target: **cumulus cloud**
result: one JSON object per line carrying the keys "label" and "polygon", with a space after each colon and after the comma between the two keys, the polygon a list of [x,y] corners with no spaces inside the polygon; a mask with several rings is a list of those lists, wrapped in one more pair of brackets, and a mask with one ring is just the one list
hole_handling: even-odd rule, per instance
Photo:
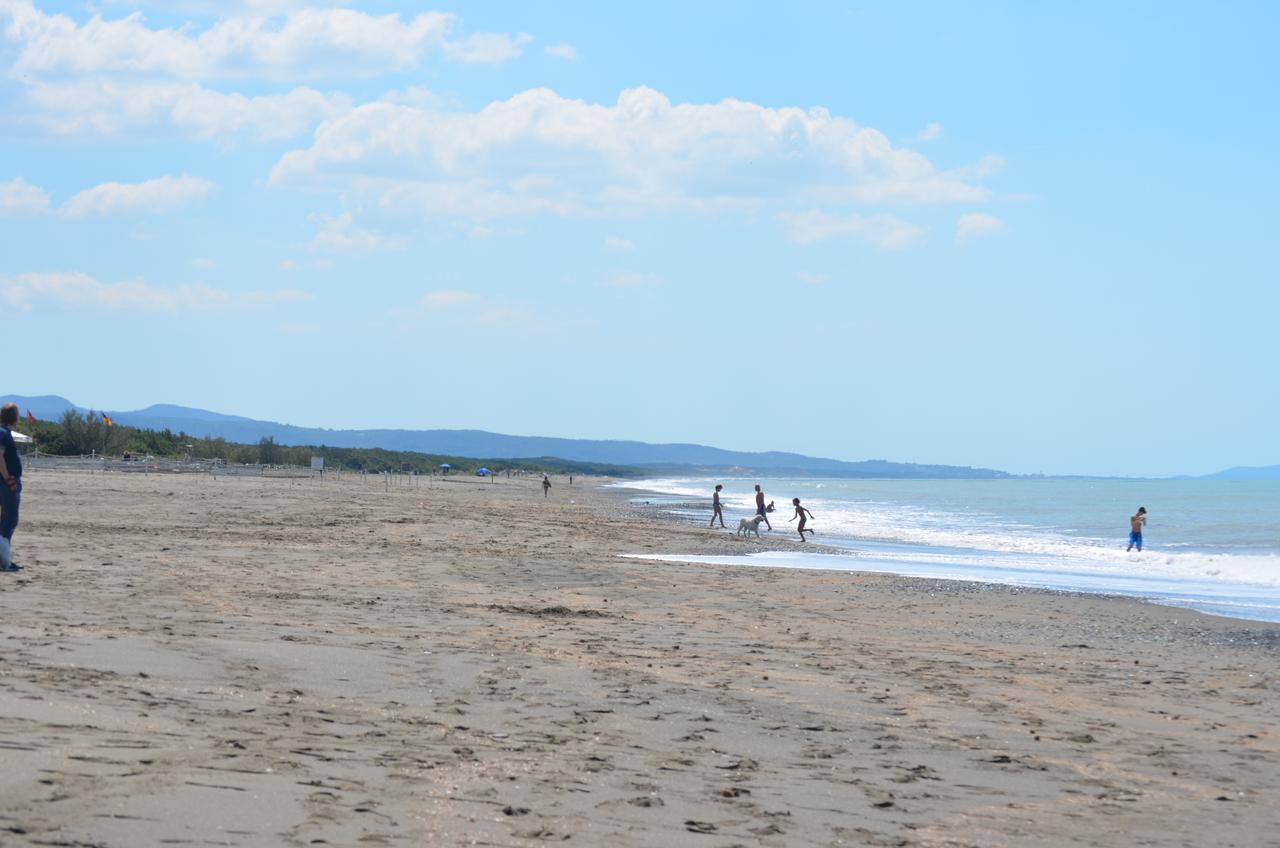
{"label": "cumulus cloud", "polygon": [[968,213],[958,218],[955,239],[956,244],[963,244],[972,240],[997,234],[1003,231],[1004,227],[1003,221],[996,216],[985,213]]}
{"label": "cumulus cloud", "polygon": [[940,123],[934,122],[928,122],[915,137],[914,141],[921,142],[927,142],[935,140],[941,136],[942,132],[942,127]]}
{"label": "cumulus cloud", "polygon": [[921,242],[925,235],[924,229],[892,215],[882,214],[864,216],[859,214],[835,215],[816,210],[803,212],[779,214],[779,218],[787,228],[788,237],[797,243],[807,245],[834,238],[852,239],[866,242],[886,251],[905,249]]}
{"label": "cumulus cloud", "polygon": [[976,182],[979,168],[942,171],[920,153],[893,145],[884,134],[817,108],[772,108],[732,99],[710,104],[674,104],[652,88],[625,89],[613,104],[595,104],[563,97],[547,89],[529,90],[471,112],[450,110],[439,103],[380,100],[362,105],[318,126],[310,146],[285,153],[272,170],[269,183],[276,186],[335,188],[358,195],[386,210],[479,219],[540,213],[587,216],[659,209],[702,212],[754,209],[784,199],[820,204],[927,204],[984,201],[990,191]]}
{"label": "cumulus cloud", "polygon": [[120,214],[169,212],[186,206],[205,197],[217,186],[207,179],[183,175],[179,177],[167,176],[134,184],[114,182],[105,183],[78,193],[67,201],[60,210],[69,218],[79,218]]}
{"label": "cumulus cloud", "polygon": [[479,63],[498,64],[518,57],[523,53],[522,47],[533,39],[528,34],[522,33],[513,36],[505,33],[478,33],[459,41],[443,43],[443,54],[451,60],[471,64]]}
{"label": "cumulus cloud", "polygon": [[366,254],[396,251],[404,249],[408,244],[407,239],[387,235],[355,226],[354,219],[350,211],[338,216],[315,215],[310,219],[319,226],[319,231],[312,240],[311,247],[312,251],[344,254]]}
{"label": "cumulus cloud", "polygon": [[36,113],[27,120],[64,135],[91,133],[107,135],[156,127],[171,127],[178,132],[198,138],[227,138],[246,131],[263,140],[288,139],[310,130],[320,121],[340,115],[353,107],[351,97],[341,93],[324,93],[308,87],[297,87],[285,93],[254,96],[218,92],[193,83],[144,83],[115,81],[102,78],[64,83],[33,82],[27,87],[27,98]]}
{"label": "cumulus cloud", "polygon": [[21,176],[7,182],[0,182],[0,215],[24,215],[43,214],[49,211],[51,206],[51,198],[48,192],[27,182]]}
{"label": "cumulus cloud", "polygon": [[567,60],[575,60],[578,55],[576,48],[566,43],[551,45],[544,48],[544,53],[553,56]]}
{"label": "cumulus cloud", "polygon": [[[79,192],[57,208],[52,205],[50,193],[19,178],[7,183],[0,183],[0,214],[57,214],[71,219],[122,214],[170,212],[185,207],[205,197],[216,188],[216,184],[206,179],[184,175],[178,177],[166,176],[138,183],[107,182]],[[191,263],[197,267],[211,260],[199,259]]]}
{"label": "cumulus cloud", "polygon": [[45,14],[30,0],[0,0],[0,21],[7,19],[3,35],[18,48],[13,68],[19,74],[50,75],[144,74],[179,79],[304,79],[339,76],[368,76],[412,69],[430,52],[461,62],[504,62],[519,55],[529,36],[500,33],[478,33],[459,38],[454,36],[460,22],[456,15],[426,11],[406,19],[397,14],[375,15],[344,8],[289,8],[282,17],[277,3],[255,14],[232,14],[201,30],[191,25],[153,30],[140,12],[109,20],[97,14],[82,24],[64,14]]}
{"label": "cumulus cloud", "polygon": [[157,287],[140,280],[106,283],[80,272],[55,272],[0,275],[0,302],[12,308],[27,311],[44,302],[70,308],[110,310],[135,309],[153,311],[201,311],[255,309],[310,299],[306,293],[296,290],[234,292],[201,285],[181,285],[170,288]]}
{"label": "cumulus cloud", "polygon": [[253,15],[277,15],[303,8],[349,6],[352,0],[100,0],[98,5],[105,8],[156,8],[169,13],[222,15],[238,13]]}

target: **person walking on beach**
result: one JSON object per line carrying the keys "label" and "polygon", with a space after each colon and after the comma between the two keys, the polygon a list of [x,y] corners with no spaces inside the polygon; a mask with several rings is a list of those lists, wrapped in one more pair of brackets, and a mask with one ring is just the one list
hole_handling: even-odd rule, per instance
{"label": "person walking on beach", "polygon": [[811,529],[806,529],[806,516],[811,520],[814,516],[810,511],[802,506],[798,497],[791,500],[795,509],[795,514],[791,520],[799,519],[798,529],[801,541],[806,541],[805,532],[812,534],[816,532]]}
{"label": "person walking on beach", "polygon": [[757,484],[754,486],[755,492],[756,514],[762,517],[768,529],[772,530],[771,524],[768,519],[767,510],[765,503],[765,496],[761,489],[761,485]]}
{"label": "person walking on beach", "polygon": [[721,484],[716,484],[713,494],[713,514],[709,526],[713,527],[718,516],[722,528],[726,527],[723,519],[721,498],[720,494],[723,487]]}
{"label": "person walking on beach", "polygon": [[1139,507],[1136,513],[1130,518],[1131,528],[1129,536],[1129,544],[1125,552],[1131,551],[1136,547],[1138,552],[1142,552],[1143,540],[1142,532],[1147,520],[1145,507]]}
{"label": "person walking on beach", "polygon": [[3,555],[0,559],[0,571],[18,571],[21,567],[12,562],[12,537],[18,525],[22,485],[22,464],[12,432],[18,421],[19,412],[17,404],[9,403],[0,408],[0,536],[5,542]]}
{"label": "person walking on beach", "polygon": [[545,473],[542,481],[542,485],[544,492],[544,499],[548,496],[551,485],[548,477]]}

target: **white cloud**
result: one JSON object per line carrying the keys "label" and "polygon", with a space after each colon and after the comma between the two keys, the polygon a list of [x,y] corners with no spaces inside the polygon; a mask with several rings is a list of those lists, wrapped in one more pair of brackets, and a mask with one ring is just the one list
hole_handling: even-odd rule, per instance
{"label": "white cloud", "polygon": [[109,20],[97,14],[82,24],[64,14],[44,14],[29,0],[0,0],[0,21],[8,19],[3,35],[18,48],[13,70],[20,75],[68,74],[72,75],[139,74],[180,79],[290,79],[362,76],[413,69],[431,52],[462,62],[503,62],[519,55],[529,36],[500,33],[478,33],[454,39],[460,19],[448,13],[425,12],[403,20],[399,14],[375,15],[343,8],[286,8],[283,17],[273,17],[282,4],[272,3],[254,13],[224,17],[202,30],[190,25],[167,29],[151,29],[140,12]]}
{"label": "white cloud", "polygon": [[391,314],[398,322],[400,332],[414,332],[424,321],[470,331],[501,331],[527,336],[550,336],[558,329],[557,322],[543,318],[536,312],[524,306],[503,301],[499,302],[476,293],[463,290],[437,290],[426,294],[411,306],[396,310]]}
{"label": "white cloud", "polygon": [[737,100],[708,104],[673,104],[656,90],[641,88],[623,91],[613,105],[601,105],[565,98],[547,89],[528,90],[473,112],[452,110],[436,100],[385,99],[365,104],[319,125],[310,146],[285,153],[270,172],[273,186],[333,189],[384,212],[464,218],[482,222],[498,217],[543,214],[586,216],[626,214],[652,210],[719,213],[766,208],[771,204],[806,205],[888,204],[911,205],[985,201],[991,192],[974,180],[994,167],[994,161],[959,170],[941,170],[920,153],[894,146],[883,133],[832,115],[824,109],[772,108]]}
{"label": "white cloud", "polygon": [[941,136],[942,132],[942,127],[940,123],[934,122],[930,122],[917,134],[914,140],[918,142],[926,142],[935,140]]}
{"label": "white cloud", "polygon": [[267,15],[277,15],[303,8],[348,6],[352,0],[100,0],[99,5],[103,7],[132,9],[153,7],[169,13],[224,15],[231,13],[245,13],[256,16]]}
{"label": "white cloud", "polygon": [[503,33],[478,33],[456,42],[448,42],[443,45],[443,54],[451,60],[471,64],[481,63],[498,64],[519,57],[522,53],[523,46],[533,39],[524,32],[514,36]]}
{"label": "white cloud", "polygon": [[156,287],[140,280],[111,283],[105,283],[81,272],[56,272],[0,275],[0,301],[15,309],[30,310],[38,303],[45,302],[73,308],[112,310],[133,309],[160,311],[196,311],[253,309],[310,299],[306,293],[296,290],[234,292],[201,285],[181,285],[171,288]]}
{"label": "white cloud", "polygon": [[311,220],[319,225],[319,231],[312,240],[311,247],[312,251],[345,254],[364,254],[396,251],[404,249],[408,243],[407,239],[385,235],[371,230],[360,229],[355,226],[353,216],[349,211],[338,216],[312,215]]}
{"label": "white cloud", "polygon": [[544,48],[544,53],[549,55],[568,60],[575,60],[578,55],[576,48],[566,43],[551,45]]}
{"label": "white cloud", "polygon": [[454,290],[439,290],[427,294],[422,297],[420,302],[422,307],[429,311],[435,311],[451,309],[472,304],[479,301],[479,297],[475,294],[470,292]]}
{"label": "white cloud", "polygon": [[79,218],[120,214],[169,212],[186,206],[205,197],[216,187],[214,183],[206,179],[184,175],[179,177],[167,176],[135,184],[112,182],[99,185],[76,194],[61,207],[61,213],[70,218]]}
{"label": "white cloud", "polygon": [[38,113],[27,119],[60,134],[77,135],[89,132],[106,135],[165,126],[198,138],[226,138],[247,130],[266,140],[291,138],[309,130],[322,120],[336,117],[352,108],[352,99],[346,94],[321,92],[302,86],[285,93],[249,97],[236,93],[220,93],[193,83],[140,83],[97,79],[66,83],[34,82],[28,86],[27,97]]}
{"label": "white cloud", "polygon": [[831,278],[829,274],[818,272],[811,272],[801,271],[797,273],[797,279],[801,282],[811,285],[819,285],[829,282]]}
{"label": "white cloud", "polygon": [[630,251],[634,249],[635,245],[631,240],[618,236],[610,236],[605,239],[604,246],[607,249],[621,251]]}
{"label": "white cloud", "polygon": [[635,289],[652,288],[662,285],[664,281],[659,275],[653,273],[637,272],[623,272],[614,274],[607,279],[605,284],[610,288],[623,289]]}
{"label": "white cloud", "polygon": [[49,193],[38,187],[26,182],[21,176],[7,182],[0,182],[0,216],[44,214],[50,210],[51,200]]}
{"label": "white cloud", "polygon": [[866,216],[857,214],[843,215],[832,215],[816,209],[800,213],[783,213],[778,216],[787,228],[789,238],[798,243],[806,245],[833,238],[848,238],[866,242],[884,250],[899,250],[916,245],[923,240],[925,233],[923,228],[891,215],[879,214]]}
{"label": "white cloud", "polygon": [[971,213],[960,216],[958,220],[955,241],[959,245],[975,239],[997,234],[1003,231],[1004,225],[1000,218],[985,213]]}

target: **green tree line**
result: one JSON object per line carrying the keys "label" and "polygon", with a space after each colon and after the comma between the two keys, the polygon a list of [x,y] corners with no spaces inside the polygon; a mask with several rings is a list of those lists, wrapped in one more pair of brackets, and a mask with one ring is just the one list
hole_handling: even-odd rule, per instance
{"label": "green tree line", "polygon": [[59,421],[21,421],[18,429],[32,437],[42,453],[67,456],[94,455],[113,457],[153,457],[170,459],[221,460],[229,463],[309,466],[312,456],[324,457],[327,468],[369,472],[426,473],[438,472],[443,463],[451,465],[450,473],[472,474],[483,466],[497,472],[516,469],[529,472],[627,477],[638,476],[638,469],[620,465],[569,461],[553,457],[509,459],[481,459],[372,448],[348,448],[324,446],[289,446],[276,443],[272,437],[265,437],[255,444],[234,443],[222,438],[196,437],[182,432],[142,429],[120,424],[108,425],[101,413],[90,410],[84,414],[68,409]]}

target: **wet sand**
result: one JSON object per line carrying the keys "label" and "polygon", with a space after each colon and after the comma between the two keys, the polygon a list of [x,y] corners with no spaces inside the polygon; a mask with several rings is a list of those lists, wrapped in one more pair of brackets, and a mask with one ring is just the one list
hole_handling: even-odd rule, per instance
{"label": "wet sand", "polygon": [[760,543],[654,518],[614,493],[558,478],[547,500],[534,480],[485,482],[470,478],[387,491],[379,478],[302,481],[40,472],[29,474],[14,554],[27,570],[0,581],[0,845],[533,845],[1256,846],[1280,844],[1279,626],[1218,618],[1126,600],[857,574],[681,565],[617,558],[620,553],[721,553],[784,547],[785,529]]}

